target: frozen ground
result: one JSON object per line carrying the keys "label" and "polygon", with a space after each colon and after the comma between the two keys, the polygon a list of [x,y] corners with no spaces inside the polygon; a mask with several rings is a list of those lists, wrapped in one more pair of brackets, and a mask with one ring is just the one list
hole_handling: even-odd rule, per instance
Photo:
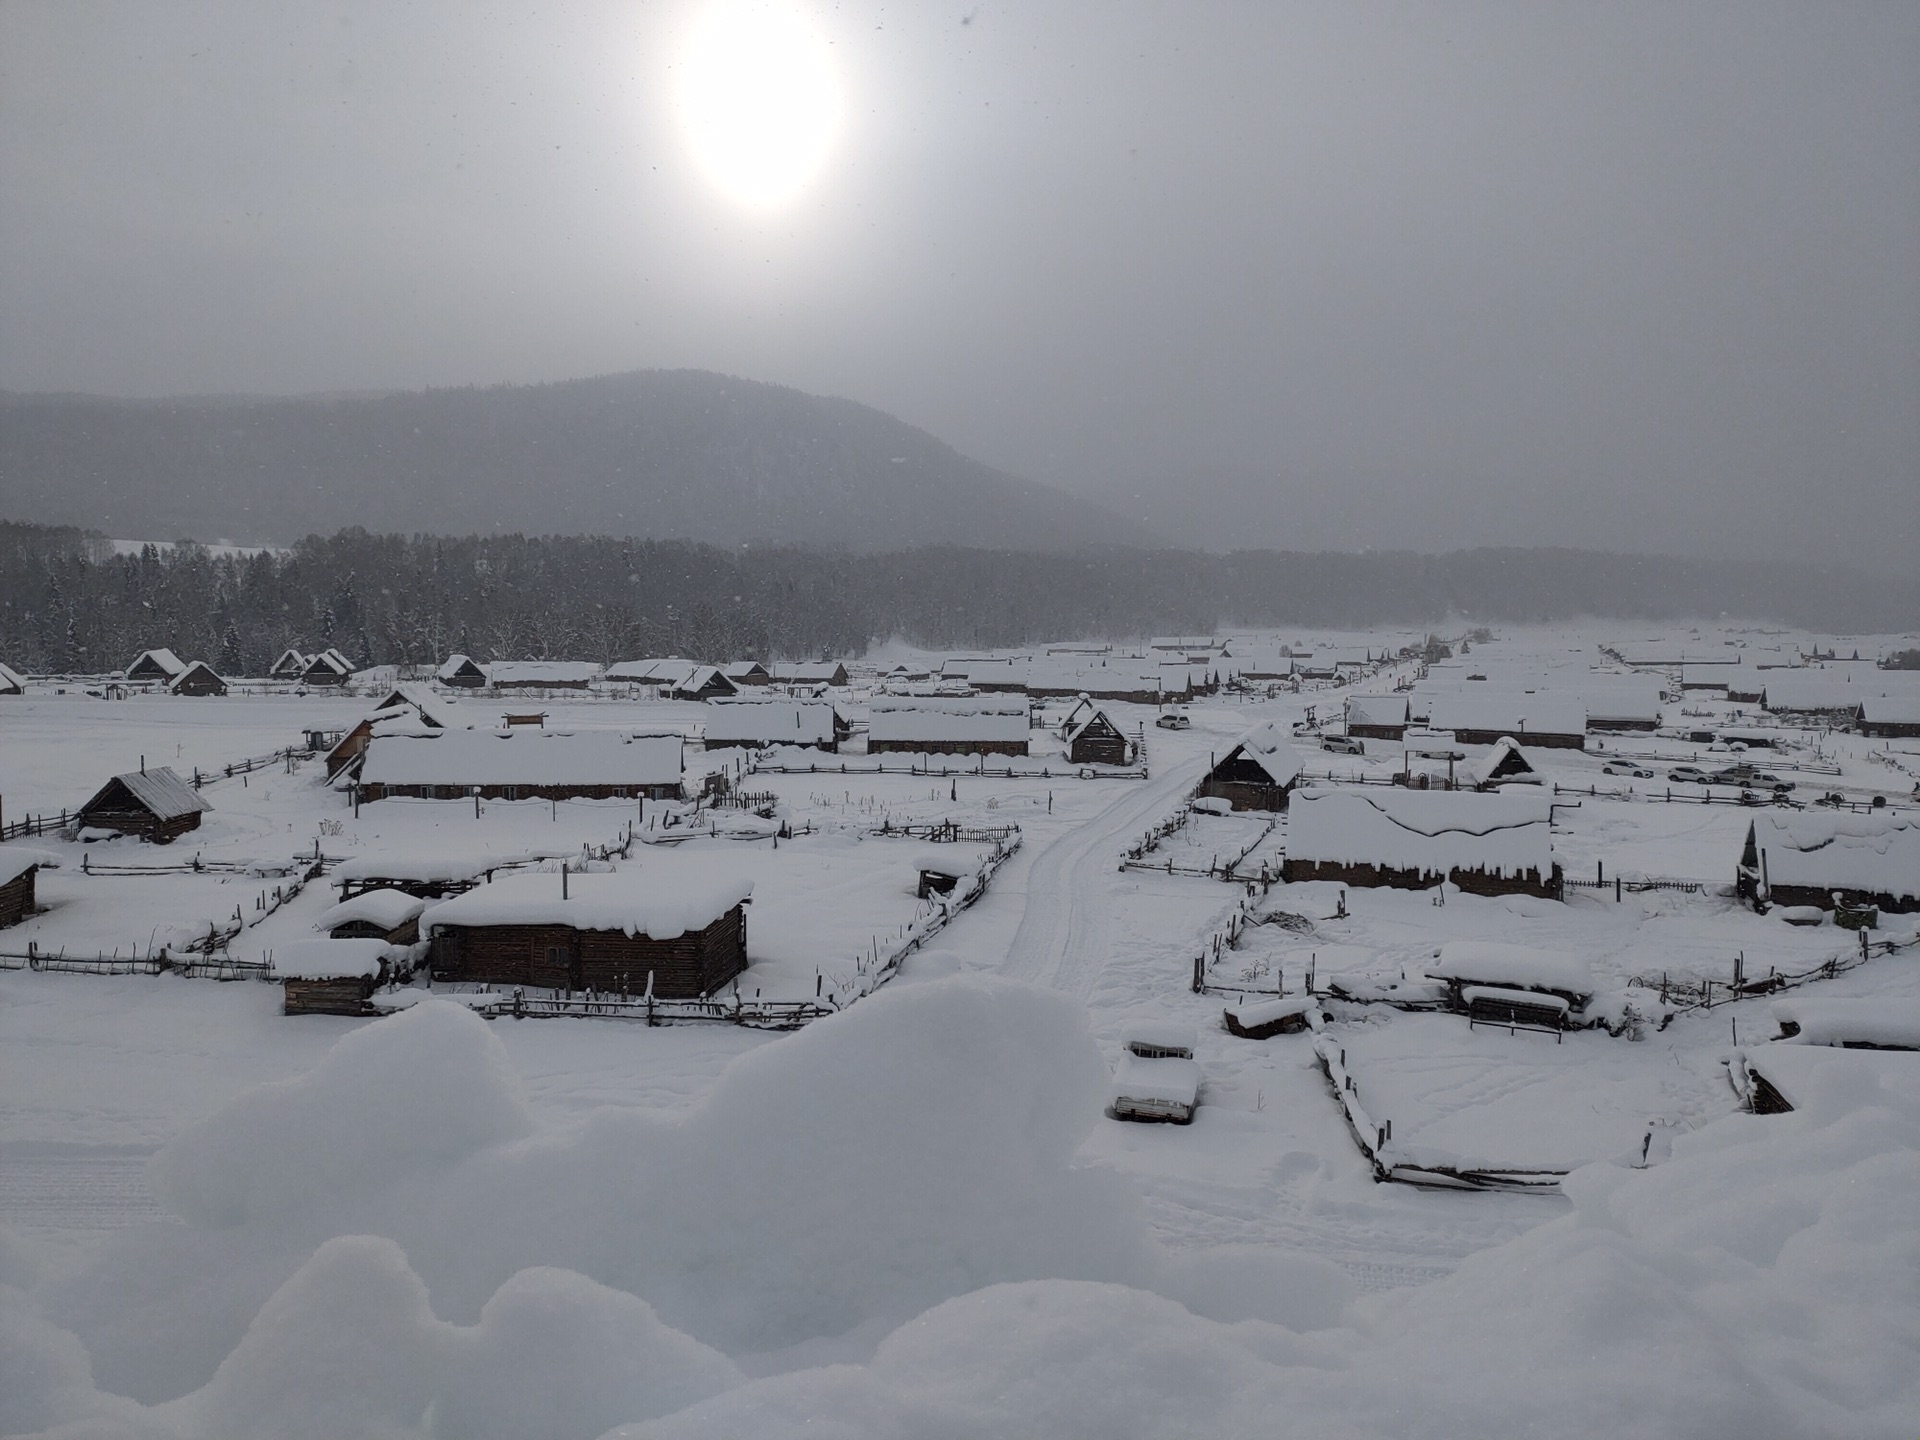
{"label": "frozen ground", "polygon": [[[1020,824],[1025,844],[987,894],[881,994],[798,1035],[585,1021],[482,1022],[435,1007],[383,1021],[281,1016],[277,989],[259,983],[0,972],[0,1434],[74,1422],[73,1435],[596,1434],[627,1421],[651,1434],[1242,1435],[1290,1423],[1315,1434],[1910,1435],[1920,1404],[1907,1359],[1920,1342],[1920,1227],[1912,1218],[1920,1119],[1896,1093],[1835,1075],[1811,1111],[1741,1117],[1722,1062],[1771,1031],[1765,999],[1683,1015],[1639,1040],[1472,1030],[1454,1016],[1340,1008],[1332,1024],[1372,1112],[1404,1139],[1496,1164],[1581,1166],[1558,1195],[1474,1194],[1375,1184],[1304,1036],[1238,1041],[1218,1023],[1231,995],[1190,993],[1191,962],[1245,895],[1232,884],[1118,864],[1249,723],[1295,717],[1322,695],[1196,703],[1190,732],[1147,731],[1150,780],[756,776],[806,834],[792,841],[701,839],[681,848],[754,873],[749,984],[790,995],[912,917],[915,842],[870,836],[878,823]],[[1712,891],[1574,892],[1568,904],[1359,890],[1279,885],[1256,905],[1289,921],[1255,926],[1209,970],[1215,985],[1297,990],[1304,976],[1397,979],[1453,938],[1515,941],[1575,952],[1605,985],[1803,969],[1852,945],[1850,934],[1760,918]],[[90,847],[95,860],[253,862],[434,845],[519,851],[605,844],[639,815],[631,805],[384,802],[352,812],[305,769],[216,783],[204,830],[163,852],[121,843]],[[116,767],[223,763],[358,716],[352,697],[96,701],[74,694],[0,703],[0,785],[9,815],[75,804]],[[1554,843],[1571,876],[1655,875],[1725,885],[1748,813],[1731,805],[1650,802],[1587,755],[1546,753],[1551,779],[1598,792],[1559,810]],[[133,948],[251,907],[275,876],[83,874],[77,848],[43,840],[42,915],[0,936],[0,948]],[[1104,1072],[1137,1019],[1193,1024],[1207,1083],[1192,1127],[1124,1125],[1098,1115]],[[1826,737],[1801,786],[1903,796],[1914,760],[1849,736]],[[1198,820],[1154,853],[1184,867],[1238,852],[1261,828],[1239,817]],[[1475,647],[1490,662],[1585,668],[1600,637],[1577,632]],[[542,701],[569,724],[696,724],[701,707]],[[1912,950],[1801,993],[1920,996]],[[235,942],[250,957],[307,930],[332,893],[318,883]],[[1663,770],[1699,747],[1625,736]],[[1312,754],[1310,771],[1370,773],[1384,762]],[[1651,1124],[1671,1159],[1631,1168]]]}

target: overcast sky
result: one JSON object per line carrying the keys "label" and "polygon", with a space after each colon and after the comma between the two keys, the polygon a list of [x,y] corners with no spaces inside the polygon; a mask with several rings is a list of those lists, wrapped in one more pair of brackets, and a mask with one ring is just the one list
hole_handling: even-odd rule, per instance
{"label": "overcast sky", "polygon": [[1535,543],[1858,558],[1879,569],[1911,564],[1920,536],[1920,5],[1816,3],[1285,3],[812,5],[843,100],[838,134],[814,180],[774,210],[745,209],[695,166],[672,88],[699,5],[185,4],[0,3],[0,388],[137,395],[369,389],[555,379],[643,367],[710,368],[870,402],[1012,472],[1100,497],[1190,542],[1339,548]]}

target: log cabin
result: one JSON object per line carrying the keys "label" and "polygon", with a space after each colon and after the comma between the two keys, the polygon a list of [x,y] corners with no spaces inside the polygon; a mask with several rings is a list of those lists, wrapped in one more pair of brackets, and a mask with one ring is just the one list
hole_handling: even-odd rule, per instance
{"label": "log cabin", "polygon": [[1904,817],[1829,813],[1810,811],[1758,814],[1750,823],[1736,868],[1736,893],[1762,912],[1772,905],[1817,907],[1823,910],[1869,907],[1888,913],[1920,912],[1920,824]]}
{"label": "log cabin", "polygon": [[875,699],[871,705],[867,748],[870,754],[907,753],[1027,756],[1030,743],[1030,712],[1025,698],[984,696],[960,698]]}
{"label": "log cabin", "polygon": [[1447,880],[1466,893],[1482,895],[1524,894],[1562,900],[1565,882],[1551,845],[1551,804],[1548,796],[1440,791],[1316,789],[1296,792],[1290,808],[1283,876],[1287,882],[1328,881],[1359,887],[1423,889]]}
{"label": "log cabin", "polygon": [[679,857],[651,856],[641,863],[609,873],[576,875],[544,873],[499,878],[438,905],[427,919],[431,940],[431,970],[435,980],[621,993],[666,999],[710,996],[748,967],[744,906],[751,900],[752,881],[717,872],[711,864]]}
{"label": "log cabin", "polygon": [[436,673],[436,681],[440,684],[452,688],[481,688],[487,684],[487,672],[468,655],[457,653],[449,656]]}
{"label": "log cabin", "polygon": [[309,939],[286,943],[272,951],[273,972],[283,983],[283,1014],[330,1014],[357,1017],[374,1015],[371,996],[393,976],[394,949],[379,939]]}
{"label": "log cabin", "polygon": [[1102,765],[1121,766],[1128,763],[1131,747],[1126,735],[1104,710],[1094,709],[1082,717],[1065,738],[1069,762],[1075,765]]}
{"label": "log cabin", "polygon": [[126,667],[124,678],[130,681],[147,681],[169,684],[187,668],[185,663],[168,648],[154,648],[142,652]]}
{"label": "log cabin", "polygon": [[393,944],[410,945],[418,939],[419,918],[430,901],[397,888],[383,887],[363,891],[327,909],[314,921],[314,927],[334,939],[373,939]]}
{"label": "log cabin", "polygon": [[497,799],[677,799],[682,792],[683,740],[679,735],[628,735],[613,731],[566,732],[523,728],[489,732],[454,729],[408,735],[374,735],[367,743],[357,790],[363,802],[396,797],[427,799],[462,799],[472,796]]}
{"label": "log cabin", "polygon": [[156,844],[165,844],[200,826],[203,813],[215,808],[168,766],[119,775],[107,782],[76,814],[77,830],[100,830],[133,835]]}
{"label": "log cabin", "polygon": [[227,692],[227,682],[203,661],[195,660],[167,686],[171,694],[193,696],[224,696]]}
{"label": "log cabin", "polygon": [[1303,767],[1289,736],[1271,721],[1250,731],[1211,768],[1199,787],[1200,797],[1226,799],[1235,810],[1286,811]]}
{"label": "log cabin", "polygon": [[26,855],[0,850],[0,929],[17,924],[36,911],[35,887],[39,861]]}
{"label": "log cabin", "polygon": [[716,700],[705,726],[704,747],[709,750],[727,747],[764,748],[779,745],[800,746],[835,753],[852,732],[851,725],[831,702],[822,700],[768,699]]}

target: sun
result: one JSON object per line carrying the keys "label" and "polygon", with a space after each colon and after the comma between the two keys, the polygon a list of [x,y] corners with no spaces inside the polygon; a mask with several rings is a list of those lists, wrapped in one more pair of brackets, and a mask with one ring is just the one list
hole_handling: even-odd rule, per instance
{"label": "sun", "polygon": [[689,27],[679,54],[676,100],[679,118],[696,165],[708,181],[741,207],[757,212],[776,211],[796,197],[821,171],[839,134],[843,110],[841,86],[829,47],[799,6],[787,0],[716,0],[702,9]]}

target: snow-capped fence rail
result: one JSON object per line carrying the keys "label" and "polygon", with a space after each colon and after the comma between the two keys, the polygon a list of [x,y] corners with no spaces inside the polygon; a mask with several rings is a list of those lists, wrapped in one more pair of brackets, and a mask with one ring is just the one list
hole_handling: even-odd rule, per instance
{"label": "snow-capped fence rail", "polygon": [[1259,885],[1263,891],[1277,881],[1280,873],[1277,864],[1270,868],[1264,859],[1255,874],[1242,873],[1241,868],[1251,854],[1268,840],[1280,823],[1279,816],[1269,820],[1259,833],[1226,861],[1216,852],[1205,866],[1177,864],[1170,855],[1156,862],[1145,858],[1165,837],[1184,825],[1191,810],[1184,810],[1161,826],[1170,826],[1162,833],[1160,826],[1138,845],[1126,852],[1119,867],[1123,870],[1136,870],[1213,879],[1229,883],[1251,883]]}
{"label": "snow-capped fence rail", "polygon": [[303,746],[288,746],[264,755],[246,758],[223,765],[218,770],[193,768],[191,783],[196,790],[221,780],[243,776],[274,765],[282,765],[290,775],[299,760],[310,758],[315,752]]}
{"label": "snow-capped fence rail", "polygon": [[1660,1025],[1663,1030],[1675,1014],[1711,1009],[1741,999],[1765,996],[1830,979],[1860,967],[1874,957],[1894,954],[1920,945],[1920,940],[1871,940],[1865,930],[1858,931],[1859,948],[1844,951],[1800,972],[1784,972],[1772,966],[1765,976],[1746,976],[1743,953],[1736,957],[1733,974],[1729,980],[1716,980],[1711,977],[1674,979],[1668,974],[1631,976],[1628,984],[1657,992],[1669,1012]]}
{"label": "snow-capped fence rail", "polygon": [[877,837],[910,838],[936,843],[998,843],[1006,841],[1018,832],[1018,825],[994,826],[968,826],[952,820],[925,824],[897,824],[883,816],[882,823],[866,832]]}

